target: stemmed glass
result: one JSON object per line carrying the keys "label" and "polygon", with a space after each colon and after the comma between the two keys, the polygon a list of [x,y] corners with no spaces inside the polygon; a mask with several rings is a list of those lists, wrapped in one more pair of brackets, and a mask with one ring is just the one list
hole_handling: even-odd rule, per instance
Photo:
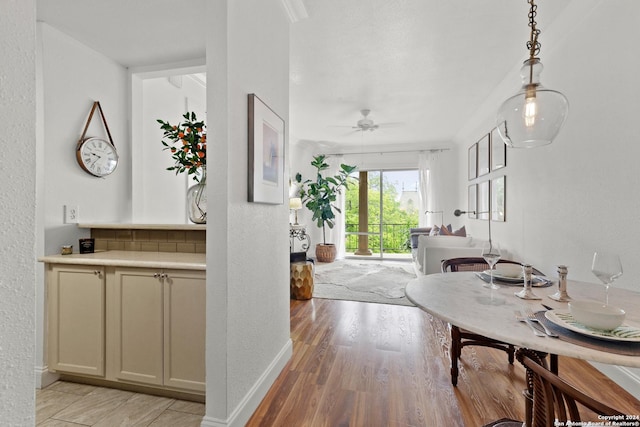
{"label": "stemmed glass", "polygon": [[482,256],[487,263],[490,267],[490,284],[486,285],[488,287],[492,289],[499,289],[498,285],[494,284],[493,277],[493,273],[494,267],[501,257],[500,250],[495,246],[491,244],[487,244],[483,247]]}
{"label": "stemmed glass", "polygon": [[593,274],[605,285],[605,304],[609,305],[609,288],[612,283],[623,274],[623,271],[620,259],[617,254],[600,251],[596,251],[593,256],[592,269]]}

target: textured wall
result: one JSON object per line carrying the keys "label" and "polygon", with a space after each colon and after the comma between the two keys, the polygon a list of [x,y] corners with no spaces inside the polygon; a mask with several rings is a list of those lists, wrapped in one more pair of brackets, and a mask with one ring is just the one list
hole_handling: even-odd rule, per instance
{"label": "textured wall", "polygon": [[2,149],[0,167],[0,210],[2,221],[0,229],[0,335],[0,422],[3,426],[25,426],[35,424],[35,383],[34,379],[36,254],[35,249],[36,176],[35,161],[36,154],[35,39],[35,0],[0,0],[0,52],[2,56],[0,63],[0,145]]}

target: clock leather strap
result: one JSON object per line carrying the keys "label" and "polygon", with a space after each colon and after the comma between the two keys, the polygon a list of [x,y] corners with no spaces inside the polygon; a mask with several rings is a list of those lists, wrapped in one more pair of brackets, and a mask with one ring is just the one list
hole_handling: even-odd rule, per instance
{"label": "clock leather strap", "polygon": [[94,101],[90,114],[88,118],[81,136],[78,142],[79,145],[84,141],[85,137],[87,131],[93,115],[97,107],[99,111],[101,117],[105,128],[109,138],[109,141],[115,149],[115,145],[114,143],[105,117],[99,101]]}

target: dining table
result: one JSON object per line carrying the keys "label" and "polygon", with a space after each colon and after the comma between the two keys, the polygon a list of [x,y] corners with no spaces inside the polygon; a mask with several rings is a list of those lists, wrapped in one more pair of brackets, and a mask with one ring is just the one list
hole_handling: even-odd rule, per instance
{"label": "dining table", "polygon": [[[501,284],[499,289],[493,290],[485,287],[486,283],[477,272],[456,272],[424,275],[409,282],[405,290],[407,298],[421,309],[456,326],[481,335],[521,347],[558,356],[565,356],[607,364],[631,367],[640,367],[640,338],[623,340],[612,337],[601,336],[588,330],[576,329],[575,325],[558,321],[560,315],[569,313],[568,303],[548,298],[559,290],[555,283],[547,287],[534,287],[533,292],[540,300],[521,299],[514,294],[523,289],[519,284]],[[609,291],[609,304],[622,308],[627,313],[623,324],[640,329],[640,293],[612,286]],[[567,293],[574,300],[585,300],[604,301],[605,293],[603,285],[567,280]],[[555,338],[546,335],[540,336],[534,335],[527,323],[516,319],[516,310],[523,316],[527,313],[527,308],[536,313],[536,317],[561,337]],[[554,319],[555,323],[548,320]]]}

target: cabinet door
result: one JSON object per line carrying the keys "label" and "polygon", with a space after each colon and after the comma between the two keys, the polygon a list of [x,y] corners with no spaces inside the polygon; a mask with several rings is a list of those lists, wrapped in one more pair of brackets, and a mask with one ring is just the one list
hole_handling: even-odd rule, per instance
{"label": "cabinet door", "polygon": [[52,370],[70,373],[103,376],[105,371],[104,354],[105,332],[105,276],[103,267],[69,265],[49,265],[47,274],[48,286],[47,304],[48,312],[48,362]]}
{"label": "cabinet door", "polygon": [[197,391],[205,392],[205,310],[206,304],[205,293],[206,287],[205,272],[182,270],[167,270],[164,277],[165,299],[164,384],[168,386]]}
{"label": "cabinet door", "polygon": [[163,289],[161,275],[159,270],[139,268],[115,268],[114,281],[110,285],[111,295],[109,300],[111,305],[110,314],[114,313],[108,325],[112,335],[114,348],[113,373],[116,379],[156,385],[162,385],[163,363]]}

